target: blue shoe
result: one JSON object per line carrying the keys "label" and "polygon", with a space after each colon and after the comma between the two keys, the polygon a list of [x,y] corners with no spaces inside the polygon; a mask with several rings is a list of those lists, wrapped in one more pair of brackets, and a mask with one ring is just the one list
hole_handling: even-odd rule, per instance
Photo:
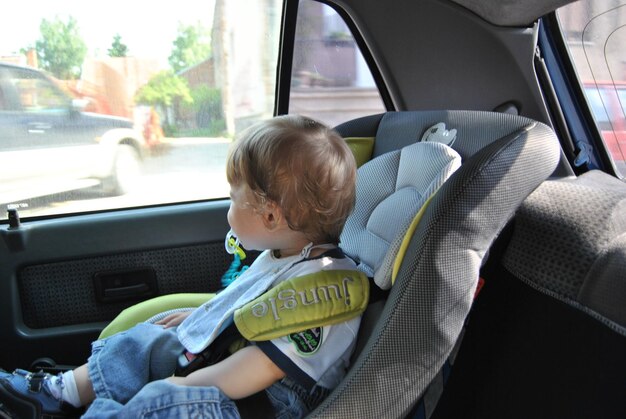
{"label": "blue shoe", "polygon": [[5,371],[0,371],[0,403],[11,411],[15,413],[17,417],[21,418],[60,417],[68,417],[67,404],[63,402],[61,398],[54,395],[51,389],[52,381],[58,378],[42,371],[36,373],[32,373],[21,369],[17,369],[12,374]]}

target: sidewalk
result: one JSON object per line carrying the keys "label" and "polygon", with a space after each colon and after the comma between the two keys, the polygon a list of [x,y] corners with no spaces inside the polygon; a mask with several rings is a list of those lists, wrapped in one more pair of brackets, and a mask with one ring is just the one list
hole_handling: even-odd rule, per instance
{"label": "sidewalk", "polygon": [[212,144],[229,144],[232,140],[228,138],[222,137],[164,137],[161,141],[161,143],[171,146],[195,145]]}

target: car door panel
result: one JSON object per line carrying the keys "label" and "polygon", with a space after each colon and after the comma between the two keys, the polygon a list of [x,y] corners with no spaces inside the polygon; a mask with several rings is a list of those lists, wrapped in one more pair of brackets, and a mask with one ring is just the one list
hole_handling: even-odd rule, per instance
{"label": "car door panel", "polygon": [[[223,238],[228,229],[226,217],[228,201],[207,202],[148,209],[134,210],[25,222],[18,228],[0,227],[0,277],[5,279],[0,283],[0,290],[5,302],[0,308],[0,327],[3,345],[10,345],[13,351],[2,351],[0,362],[4,369],[28,365],[37,358],[49,357],[62,364],[74,364],[84,361],[91,342],[105,325],[125,308],[151,297],[179,292],[214,292],[220,288],[220,278],[230,262],[230,256],[224,251]],[[109,278],[108,294],[118,298],[100,298],[97,294],[98,278]],[[154,277],[156,285],[147,292],[143,282],[146,275]],[[69,345],[83,349],[68,350]]]}

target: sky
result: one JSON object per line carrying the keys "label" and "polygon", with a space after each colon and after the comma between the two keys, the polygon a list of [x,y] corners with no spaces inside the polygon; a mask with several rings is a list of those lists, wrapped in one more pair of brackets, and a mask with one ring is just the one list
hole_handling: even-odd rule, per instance
{"label": "sky", "polygon": [[70,14],[77,20],[80,32],[87,44],[90,54],[96,56],[106,54],[116,33],[121,34],[121,40],[129,49],[129,55],[156,59],[166,64],[179,22],[186,24],[195,24],[199,21],[206,27],[210,27],[212,23],[214,0],[201,1],[197,0],[105,0],[101,1],[77,0],[24,0],[19,1],[5,2],[0,19],[0,56],[16,54],[22,48],[34,44],[40,36],[39,26],[42,19],[52,20],[57,16],[65,22]]}

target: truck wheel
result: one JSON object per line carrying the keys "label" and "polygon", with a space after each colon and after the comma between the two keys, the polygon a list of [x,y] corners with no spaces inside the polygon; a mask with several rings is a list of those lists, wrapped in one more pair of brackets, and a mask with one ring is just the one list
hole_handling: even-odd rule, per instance
{"label": "truck wheel", "polygon": [[112,168],[111,174],[103,182],[103,189],[106,194],[115,195],[122,195],[130,192],[135,186],[141,175],[140,161],[138,153],[131,145],[121,144],[117,146],[116,156]]}

